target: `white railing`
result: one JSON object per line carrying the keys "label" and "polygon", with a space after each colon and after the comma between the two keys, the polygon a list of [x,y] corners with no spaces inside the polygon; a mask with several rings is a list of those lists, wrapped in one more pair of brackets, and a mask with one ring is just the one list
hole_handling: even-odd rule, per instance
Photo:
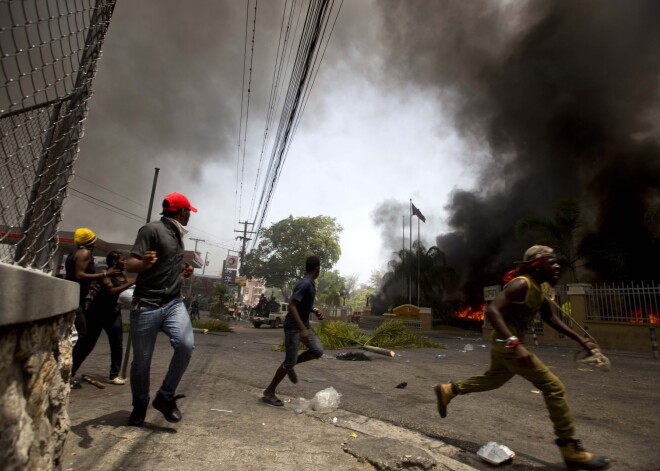
{"label": "white railing", "polygon": [[644,283],[625,285],[607,285],[595,286],[587,291],[587,320],[594,321],[604,321],[623,322],[647,325],[660,324],[660,285],[652,281],[649,285]]}

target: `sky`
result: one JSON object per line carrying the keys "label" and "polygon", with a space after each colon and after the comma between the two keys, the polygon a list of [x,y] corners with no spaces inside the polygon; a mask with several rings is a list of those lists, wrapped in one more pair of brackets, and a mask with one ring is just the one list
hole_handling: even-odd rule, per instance
{"label": "sky", "polygon": [[[580,201],[584,237],[603,255],[620,253],[630,279],[654,275],[642,261],[659,250],[645,218],[649,207],[660,202],[659,100],[660,54],[660,4],[655,0],[582,2],[540,1],[361,0],[343,3],[286,159],[265,222],[265,227],[289,216],[331,216],[344,228],[340,240],[342,255],[334,269],[367,283],[373,271],[382,271],[406,238],[410,199],[426,218],[419,231],[424,246],[437,245],[465,282],[466,292],[477,293],[533,241],[514,239],[512,229],[520,218],[532,215],[552,218],[557,201],[566,197]],[[118,2],[105,43],[61,228],[91,227],[104,240],[131,244],[146,214],[155,166],[160,169],[154,207],[172,190],[186,194],[199,211],[190,218],[187,249],[195,248],[191,238],[202,239],[196,249],[211,261],[205,272],[217,275],[229,250],[239,250],[240,221],[254,221],[252,198],[259,199],[262,187],[257,177],[285,0],[258,3],[248,109],[243,83],[247,3],[234,0],[198,0],[193,7],[173,0]],[[131,212],[131,219],[92,204],[86,194]],[[247,34],[251,38],[255,3],[250,1]]]}
{"label": "sky", "polygon": [[[196,244],[203,259],[208,251],[207,273],[218,274],[229,249],[239,250],[240,221],[255,220],[249,212],[254,194],[259,198],[262,186],[254,187],[265,125],[266,101],[271,86],[283,1],[261,2],[258,7],[244,170],[238,171],[238,154],[244,50],[246,2],[197,1],[195,9],[181,6],[180,2],[155,0],[134,3],[118,2],[103,49],[79,154],[61,228],[91,227],[102,239],[132,244],[140,222],[101,208],[81,192],[145,218],[156,166],[159,170],[155,201],[157,209],[164,195],[173,191],[184,193],[200,211],[191,217],[186,249],[194,249],[192,238],[206,240]],[[284,218],[321,215],[333,217],[343,229],[340,240],[342,255],[335,267],[342,275],[358,275],[361,282],[367,282],[373,270],[382,271],[394,252],[402,246],[402,223],[405,215],[405,243],[409,245],[408,208],[410,198],[426,217],[419,236],[428,246],[444,226],[443,203],[456,185],[469,185],[472,179],[465,146],[446,123],[430,93],[412,86],[394,88],[389,80],[377,2],[344,2],[286,161],[264,225],[269,225]],[[398,212],[391,214],[379,210],[383,205],[398,205]],[[414,239],[417,235],[417,223],[413,219]]]}

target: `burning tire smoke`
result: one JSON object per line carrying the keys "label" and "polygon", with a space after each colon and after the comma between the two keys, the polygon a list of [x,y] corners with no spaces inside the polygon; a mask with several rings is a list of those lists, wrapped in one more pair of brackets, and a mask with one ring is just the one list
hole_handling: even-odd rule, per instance
{"label": "burning tire smoke", "polygon": [[422,1],[386,2],[383,12],[388,45],[400,66],[391,70],[393,79],[434,91],[445,114],[449,112],[459,133],[473,144],[480,174],[478,188],[455,191],[446,206],[450,232],[438,235],[435,242],[447,255],[449,264],[461,273],[463,295],[468,303],[479,302],[482,286],[497,283],[506,266],[520,258],[530,240],[516,241],[512,229],[520,218],[532,215],[551,217],[558,199],[569,198],[579,201],[584,222],[581,249],[587,268],[583,280],[648,280],[657,275],[657,265],[648,262],[660,259],[657,216],[649,219],[650,209],[660,202],[659,94],[660,90],[660,3],[654,0],[581,2],[544,1],[538,2]]}

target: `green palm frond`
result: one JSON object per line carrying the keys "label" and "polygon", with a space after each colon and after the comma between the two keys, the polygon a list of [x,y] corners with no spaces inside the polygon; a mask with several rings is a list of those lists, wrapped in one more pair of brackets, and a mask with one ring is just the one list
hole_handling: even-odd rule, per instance
{"label": "green palm frond", "polygon": [[[324,321],[315,330],[325,349],[334,350],[367,345],[389,349],[414,348],[448,348],[444,344],[436,342],[429,338],[413,332],[402,320],[395,320],[385,322],[376,329],[373,336],[363,332],[355,325],[342,321]],[[275,347],[275,351],[284,351],[284,341]],[[301,344],[301,349],[306,348]]]}

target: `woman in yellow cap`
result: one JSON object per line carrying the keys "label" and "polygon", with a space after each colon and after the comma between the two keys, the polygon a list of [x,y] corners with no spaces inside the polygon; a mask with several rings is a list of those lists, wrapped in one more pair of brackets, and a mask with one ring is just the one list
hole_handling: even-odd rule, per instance
{"label": "woman in yellow cap", "polygon": [[[109,269],[99,273],[95,272],[93,257],[93,252],[97,238],[93,231],[87,228],[78,228],[74,233],[74,242],[77,246],[76,251],[68,255],[65,264],[65,279],[80,284],[79,305],[76,311],[76,316],[74,326],[74,338],[83,338],[86,334],[86,324],[84,312],[85,301],[92,281],[97,280],[99,281],[105,277],[115,277],[121,274],[121,270],[114,269]],[[79,383],[72,380],[72,385],[75,389],[80,387]]]}

